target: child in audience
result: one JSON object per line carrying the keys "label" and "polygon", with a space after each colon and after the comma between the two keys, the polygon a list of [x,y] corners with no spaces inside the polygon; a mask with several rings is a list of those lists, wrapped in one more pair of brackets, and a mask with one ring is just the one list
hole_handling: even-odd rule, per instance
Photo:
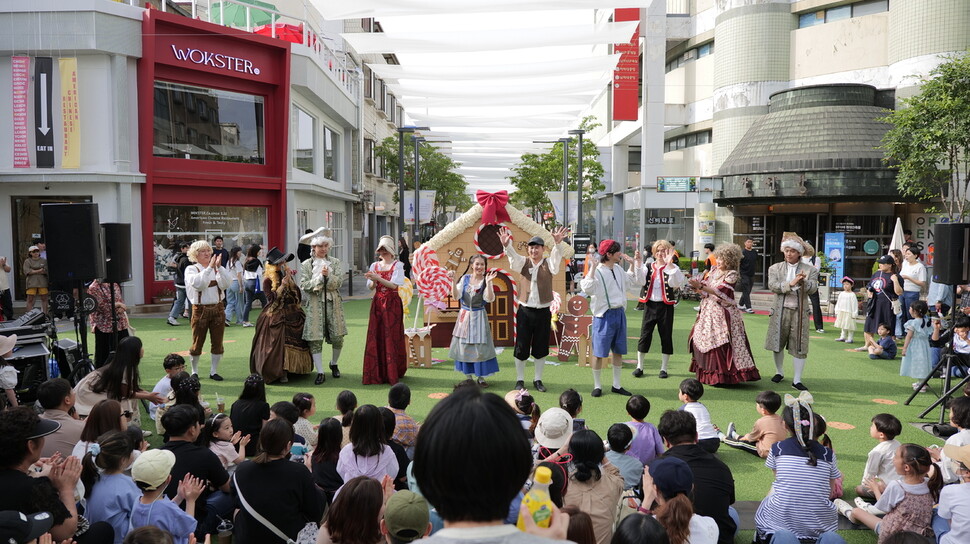
{"label": "child in audience", "polygon": [[140,496],[140,491],[131,479],[122,472],[128,466],[132,451],[131,442],[124,431],[114,431],[101,436],[97,442],[90,445],[83,458],[81,479],[85,486],[87,499],[85,515],[92,524],[102,521],[109,523],[114,528],[114,544],[121,544],[129,529],[129,522],[134,505]]}
{"label": "child in audience", "polygon": [[358,405],[358,401],[356,396],[352,391],[344,390],[337,395],[335,408],[341,415],[342,432],[343,436],[341,444],[341,447],[345,446],[350,443],[349,435],[353,417]]}
{"label": "child in audience", "polygon": [[131,454],[128,465],[125,468],[125,474],[130,476],[130,470],[132,465],[141,453],[149,448],[149,443],[145,438],[145,434],[139,426],[130,423],[125,431],[131,444]]}
{"label": "child in audience", "polygon": [[[285,401],[281,401],[274,404],[270,409],[270,420],[281,419],[285,421],[295,428],[295,426],[300,416],[300,410],[291,402]],[[309,450],[305,437],[294,432],[290,454],[290,461],[303,462]]]}
{"label": "child in audience", "polygon": [[235,429],[244,435],[248,435],[252,438],[245,448],[246,456],[254,456],[257,452],[258,438],[263,425],[270,418],[270,408],[266,400],[265,383],[260,374],[254,373],[246,378],[242,391],[238,399],[231,404],[230,411],[230,418]]}
{"label": "child in audience", "polygon": [[509,391],[505,396],[505,400],[514,411],[527,435],[530,439],[534,438],[534,432],[540,416],[541,412],[532,395],[525,389]]}
{"label": "child in audience", "polygon": [[958,446],[944,445],[944,452],[957,466],[956,472],[960,479],[960,485],[945,485],[940,493],[938,510],[933,519],[932,528],[939,544],[962,544],[970,541],[970,485],[964,485],[970,482],[970,446]]}
{"label": "child in audience", "polygon": [[317,445],[313,452],[311,460],[311,469],[315,484],[324,491],[328,504],[332,504],[336,491],[345,483],[337,471],[337,463],[341,447],[342,433],[342,426],[339,418],[329,418],[322,421],[318,428]]}
{"label": "child in audience", "polygon": [[834,532],[838,526],[838,514],[829,498],[836,480],[842,476],[837,466],[834,452],[820,444],[817,439],[825,430],[824,420],[816,418],[812,410],[813,399],[808,392],[803,392],[783,409],[782,417],[791,437],[771,445],[765,465],[775,473],[775,479],[770,492],[757,509],[755,516],[756,538],[762,543],[770,538],[818,540],[821,536],[840,538]]}
{"label": "child in audience", "polygon": [[243,462],[246,457],[245,453],[247,445],[252,438],[248,435],[243,436],[240,431],[234,431],[232,422],[228,415],[222,413],[214,415],[208,419],[200,437],[201,445],[216,454],[225,469],[229,469]]}
{"label": "child in audience", "polygon": [[[17,340],[17,335],[11,335],[9,336],[0,336],[0,387],[3,391],[6,401],[11,408],[19,406],[19,402],[15,391],[18,380],[18,371],[7,357],[12,355],[12,351],[16,344]],[[0,410],[3,406],[3,400],[0,400]]]}
{"label": "child in audience", "polygon": [[719,531],[717,524],[712,518],[695,514],[691,497],[694,491],[694,478],[692,470],[684,460],[672,456],[659,459],[653,463],[642,474],[643,499],[641,507],[649,512],[652,507],[655,516],[666,529],[670,544],[714,544],[718,541]]}
{"label": "child in audience", "polygon": [[835,308],[836,316],[835,327],[840,329],[840,336],[835,340],[838,342],[853,343],[853,338],[856,327],[856,317],[858,314],[858,300],[853,290],[854,284],[854,280],[847,276],[842,279],[843,291],[840,292],[836,302]]}
{"label": "child in audience", "polygon": [[[866,508],[863,504],[869,505],[862,498],[875,498],[873,490],[864,483],[868,481],[878,481],[884,486],[890,482],[901,478],[895,468],[895,452],[901,445],[895,438],[902,432],[902,424],[895,416],[882,412],[871,419],[870,436],[880,441],[868,454],[862,478],[863,483],[856,487],[856,493],[860,498],[856,502],[858,507]],[[883,513],[867,509],[871,513],[878,515]]]}
{"label": "child in audience", "polygon": [[[970,445],[970,397],[954,397],[950,403],[950,424],[960,430],[946,439],[945,445],[960,446]],[[934,462],[939,464],[944,483],[955,483],[958,479],[947,456],[937,447],[930,447],[930,454]]]}
{"label": "child in audience", "polygon": [[664,447],[663,442],[655,426],[645,420],[650,411],[651,406],[649,401],[642,395],[631,395],[626,404],[626,411],[632,420],[626,424],[632,428],[634,436],[632,443],[626,454],[639,460],[642,464],[647,465],[654,459],[664,453]]}
{"label": "child in audience", "polygon": [[684,403],[679,409],[689,412],[695,417],[698,435],[698,444],[701,448],[710,453],[715,453],[720,445],[720,440],[717,429],[712,423],[709,411],[699,400],[703,395],[705,389],[699,380],[692,378],[687,378],[680,383],[678,397]]}
{"label": "child in audience", "polygon": [[299,416],[294,426],[295,433],[305,438],[307,445],[311,448],[315,447],[316,443],[316,433],[313,424],[308,420],[316,413],[316,403],[313,395],[309,393],[301,392],[293,396],[292,402],[299,411]]}
{"label": "child in audience", "polygon": [[568,413],[572,417],[573,425],[573,433],[586,428],[585,420],[577,416],[582,413],[583,405],[582,395],[570,387],[560,395],[559,402],[560,407]]}
{"label": "child in audience", "polygon": [[879,339],[876,344],[868,346],[869,359],[879,359],[890,360],[894,359],[897,353],[897,347],[895,340],[892,336],[892,332],[885,323],[880,323],[877,328]]}
{"label": "child in audience", "polygon": [[[165,376],[158,381],[152,391],[166,397],[172,392],[173,388],[171,381],[174,376],[179,373],[184,371],[185,367],[185,362],[184,358],[176,353],[169,353],[163,361],[163,367],[165,371]],[[149,415],[152,420],[156,420],[156,412],[161,404],[149,403]]]}
{"label": "child in audience", "polygon": [[835,499],[835,504],[841,514],[854,523],[860,522],[877,532],[880,544],[890,535],[899,531],[911,531],[926,536],[932,535],[930,528],[934,504],[938,499],[943,483],[938,470],[933,470],[931,475],[927,478],[933,463],[927,449],[915,444],[903,444],[896,451],[894,458],[895,469],[900,478],[887,484],[871,479],[864,480],[864,484],[872,490],[877,500],[875,508],[886,513],[884,517],[880,518],[860,508],[854,508],[848,503],[840,499]]}
{"label": "child in audience", "polygon": [[[910,304],[909,311],[912,318],[904,324],[906,335],[901,352],[902,356],[900,371],[900,376],[907,376],[921,380],[929,374],[933,367],[929,339],[933,329],[927,316],[928,307],[925,301],[918,300]],[[920,382],[914,382],[913,387],[916,388]]]}
{"label": "child in audience", "polygon": [[606,458],[619,469],[624,481],[624,489],[631,489],[639,484],[643,473],[644,465],[635,456],[625,455],[630,448],[634,437],[632,429],[627,424],[615,423],[609,429],[607,435],[609,449],[606,453]]}
{"label": "child in audience", "polygon": [[[177,495],[168,501],[163,495],[171,479],[171,473],[176,461],[174,453],[168,450],[155,449],[144,452],[132,467],[132,478],[137,486],[142,492],[140,499],[135,503],[131,516],[131,529],[148,526],[155,526],[172,534],[175,544],[188,544],[196,528],[195,509],[196,502],[205,487],[205,482],[188,474],[179,482]],[[184,511],[178,506],[184,501]]]}
{"label": "child in audience", "polygon": [[404,447],[409,457],[413,455],[413,450],[419,427],[418,422],[405,411],[411,402],[411,391],[407,384],[399,383],[391,387],[388,393],[388,408],[395,416],[396,421],[393,435],[389,435],[389,440],[396,442]]}
{"label": "child in audience", "polygon": [[776,412],[781,406],[781,398],[779,394],[771,390],[760,392],[756,398],[756,409],[761,416],[754,424],[752,431],[743,436],[737,437],[734,422],[729,423],[726,435],[723,441],[727,445],[766,458],[770,449],[773,444],[786,438],[787,432],[783,420]]}

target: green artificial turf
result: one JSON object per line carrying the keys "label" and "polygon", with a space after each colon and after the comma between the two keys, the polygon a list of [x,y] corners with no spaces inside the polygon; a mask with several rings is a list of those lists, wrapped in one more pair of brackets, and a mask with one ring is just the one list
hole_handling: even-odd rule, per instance
{"label": "green artificial turf", "polygon": [[[940,444],[944,441],[913,427],[909,422],[933,423],[940,413],[934,410],[929,419],[919,420],[916,416],[937,397],[922,392],[909,407],[902,404],[912,391],[912,378],[899,376],[899,361],[870,360],[867,354],[850,352],[845,344],[835,342],[839,331],[830,327],[824,335],[812,332],[808,363],[803,379],[815,397],[815,409],[827,419],[839,467],[845,476],[845,497],[851,502],[869,451],[877,442],[869,436],[870,419],[880,411],[894,414],[904,423],[900,441],[925,445]],[[340,359],[341,379],[328,378],[324,385],[313,386],[314,375],[292,378],[288,384],[273,384],[267,387],[268,402],[290,400],[297,391],[313,392],[317,401],[316,420],[336,414],[334,404],[337,393],[345,388],[355,392],[361,404],[386,405],[388,385],[361,385],[361,370],[370,300],[345,301],[345,311],[349,333]],[[647,420],[655,424],[664,410],[678,408],[677,390],[680,380],[693,376],[688,370],[687,335],[695,317],[691,300],[677,306],[674,329],[675,352],[670,361],[668,380],[657,379],[660,353],[649,353],[643,379],[634,378],[636,342],[642,314],[628,305],[629,351],[623,373],[623,385],[632,392],[646,396],[653,404]],[[776,385],[768,380],[774,373],[771,354],[762,348],[769,317],[749,314],[744,318],[752,351],[762,375],[761,381],[723,388],[706,387],[702,401],[708,408],[716,425],[724,430],[732,420],[741,434],[748,431],[757,417],[754,398],[763,389],[796,394],[791,387],[791,357],[786,355],[786,380]],[[624,408],[626,397],[606,392],[601,398],[591,398],[592,380],[590,368],[577,366],[574,361],[546,366],[543,379],[549,393],[534,393],[541,409],[557,406],[559,393],[571,386],[583,394],[586,425],[604,437],[610,424],[629,420]],[[187,320],[179,328],[167,325],[164,318],[133,318],[132,322],[145,344],[145,356],[141,365],[142,388],[150,389],[163,374],[161,361],[168,352],[186,352],[191,340]],[[211,401],[217,392],[229,401],[239,395],[244,378],[249,372],[249,353],[254,329],[235,326],[226,329],[226,351],[218,372],[225,377],[224,383],[207,380],[209,355],[203,355],[200,367],[203,395]],[[447,348],[434,348],[432,356],[442,361],[429,368],[410,368],[404,380],[412,389],[412,403],[408,411],[421,422],[443,393],[449,393],[461,377],[447,358]],[[717,454],[730,466],[735,477],[738,501],[760,501],[769,490],[773,477],[762,461],[745,452],[723,447]],[[489,392],[503,395],[514,385],[515,375],[511,347],[498,354],[500,373],[489,378]],[[875,539],[854,540],[870,533],[851,530],[853,542],[869,542]],[[605,369],[603,379],[607,392],[612,375]],[[853,347],[862,344],[861,324]],[[532,379],[531,362],[526,369],[527,385]],[[324,346],[324,361],[330,356],[329,346]],[[654,349],[659,350],[659,339],[655,339]],[[938,389],[939,379],[930,384]]]}

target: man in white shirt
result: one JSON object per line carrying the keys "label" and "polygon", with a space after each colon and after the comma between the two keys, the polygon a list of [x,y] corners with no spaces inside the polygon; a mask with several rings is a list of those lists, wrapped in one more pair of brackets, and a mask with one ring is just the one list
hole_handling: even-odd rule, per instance
{"label": "man in white shirt", "polygon": [[801,380],[807,357],[809,340],[806,311],[809,294],[816,292],[818,288],[818,271],[812,266],[801,261],[807,247],[803,240],[794,233],[786,233],[780,246],[786,261],[772,265],[768,272],[768,286],[775,296],[765,342],[765,349],[773,352],[776,373],[770,380],[776,384],[784,380],[783,361],[785,348],[793,357],[794,373],[792,387],[798,390],[808,390]]}
{"label": "man in white shirt", "polygon": [[189,351],[193,375],[198,375],[198,363],[207,334],[211,334],[211,357],[210,378],[216,381],[224,380],[217,372],[217,368],[224,352],[223,341],[225,322],[223,294],[230,286],[231,278],[227,270],[220,265],[220,256],[213,257],[212,247],[205,240],[196,240],[190,247],[187,255],[192,264],[185,269],[186,298],[192,306],[191,326],[192,330],[192,344]]}
{"label": "man in white shirt", "polygon": [[0,256],[0,308],[2,308],[4,319],[9,321],[13,319],[12,299],[9,284],[9,274],[11,268],[7,263],[6,256]]}
{"label": "man in white shirt", "polygon": [[[592,334],[593,370],[594,388],[590,396],[597,397],[602,395],[601,378],[603,360],[612,356],[613,376],[612,393],[631,396],[630,392],[624,389],[621,384],[622,356],[627,353],[626,293],[631,285],[639,285],[639,274],[642,268],[639,247],[633,259],[621,252],[620,244],[610,238],[599,243],[600,262],[591,268],[588,274],[580,283],[580,288],[593,299],[591,304],[593,316]],[[623,271],[618,264],[621,260],[626,260],[632,264],[629,270]]]}
{"label": "man in white shirt", "polygon": [[645,356],[650,350],[654,329],[657,328],[661,342],[662,363],[659,378],[667,378],[668,361],[673,352],[672,332],[675,306],[677,302],[676,291],[687,281],[681,269],[672,262],[674,252],[670,243],[665,240],[657,240],[653,245],[651,251],[654,259],[653,263],[643,265],[645,276],[645,302],[637,355],[637,368],[632,375],[639,378],[643,376],[643,364]]}
{"label": "man in white shirt", "polygon": [[528,257],[521,256],[514,249],[510,231],[504,228],[500,233],[500,239],[505,249],[505,253],[509,260],[511,269],[520,273],[523,279],[519,294],[518,308],[516,316],[516,337],[514,355],[517,377],[515,388],[519,390],[524,389],[524,374],[525,362],[530,355],[535,359],[535,377],[533,383],[535,389],[541,392],[547,391],[542,382],[542,373],[546,357],[549,352],[549,338],[551,331],[551,315],[550,306],[553,300],[553,280],[559,273],[565,255],[559,246],[568,232],[568,228],[560,227],[551,233],[555,243],[548,258],[544,258],[545,242],[541,236],[533,236],[528,243]]}

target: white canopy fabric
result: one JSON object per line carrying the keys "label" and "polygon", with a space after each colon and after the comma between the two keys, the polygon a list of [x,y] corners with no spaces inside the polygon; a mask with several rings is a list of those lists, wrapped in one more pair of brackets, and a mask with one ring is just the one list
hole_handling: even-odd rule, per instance
{"label": "white canopy fabric", "polygon": [[577,118],[573,116],[550,116],[546,118],[537,117],[533,118],[500,117],[492,118],[450,117],[444,116],[430,117],[414,116],[414,120],[430,126],[464,126],[510,128],[534,128],[541,129],[562,127],[570,124]]}
{"label": "white canopy fabric", "polygon": [[432,96],[411,95],[399,96],[399,100],[409,111],[416,111],[421,108],[434,107],[502,106],[513,104],[517,106],[539,105],[560,106],[575,106],[588,107],[591,100],[590,94],[560,94],[556,95],[534,94],[523,94],[512,97],[500,95],[475,96],[473,101],[466,98],[458,98],[450,95],[440,96]]}
{"label": "white canopy fabric", "polygon": [[328,20],[393,16],[501,12],[509,12],[539,10],[610,9],[615,8],[640,8],[650,6],[653,0],[533,0],[529,1],[515,0],[311,0],[312,5]]}
{"label": "white canopy fabric", "polygon": [[498,78],[508,79],[515,78],[532,78],[567,74],[613,73],[621,54],[605,55],[534,63],[512,64],[506,63],[488,66],[450,65],[428,65],[424,66],[379,64],[379,63],[367,64],[377,75],[386,81],[392,82],[402,79],[453,80],[484,80]]}
{"label": "white canopy fabric", "polygon": [[531,32],[520,29],[449,31],[445,32],[355,33],[344,33],[340,35],[360,54],[381,53],[453,53],[508,50],[541,47],[608,44],[628,42],[632,38],[639,21],[614,23],[605,23],[538,28]]}

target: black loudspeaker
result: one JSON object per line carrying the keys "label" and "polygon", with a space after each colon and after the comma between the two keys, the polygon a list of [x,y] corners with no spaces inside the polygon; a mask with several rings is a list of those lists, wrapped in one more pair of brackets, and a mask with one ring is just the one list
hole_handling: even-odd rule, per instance
{"label": "black loudspeaker", "polygon": [[47,246],[47,255],[50,283],[64,286],[73,286],[78,281],[82,282],[104,277],[105,271],[102,235],[97,204],[89,203],[79,203],[63,204],[41,204],[44,235]]}
{"label": "black loudspeaker", "polygon": [[109,283],[124,283],[132,280],[131,261],[131,225],[127,223],[105,223],[101,225],[103,230],[105,267],[104,282]]}
{"label": "black loudspeaker", "polygon": [[933,281],[947,285],[960,285],[970,283],[970,257],[968,253],[970,249],[970,223],[939,223],[934,226],[934,250]]}

